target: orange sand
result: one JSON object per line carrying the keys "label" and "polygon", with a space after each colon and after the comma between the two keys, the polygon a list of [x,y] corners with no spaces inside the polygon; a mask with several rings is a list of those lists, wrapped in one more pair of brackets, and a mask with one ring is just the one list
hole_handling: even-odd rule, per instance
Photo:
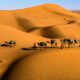
{"label": "orange sand", "polygon": [[[16,62],[12,67],[9,72],[10,74],[3,80],[80,80],[80,53],[80,49],[78,48],[74,48],[56,49],[57,48],[51,49],[47,49],[31,51],[22,51],[21,48],[26,47],[26,48],[31,47],[32,47],[34,42],[45,41],[52,39],[57,39],[59,45],[60,43],[59,39],[64,38],[69,38],[80,39],[80,15],[72,12],[61,7],[55,4],[43,4],[45,5],[37,6],[30,8],[18,10],[4,11],[0,11],[0,43],[4,43],[6,41],[10,40],[14,40],[17,42],[17,46],[16,46],[13,48],[1,48],[0,46],[0,78],[3,77],[8,68],[15,62]],[[68,24],[69,21],[75,21],[72,23]],[[17,62],[15,61],[20,60]],[[21,58],[23,59],[20,59]]]}

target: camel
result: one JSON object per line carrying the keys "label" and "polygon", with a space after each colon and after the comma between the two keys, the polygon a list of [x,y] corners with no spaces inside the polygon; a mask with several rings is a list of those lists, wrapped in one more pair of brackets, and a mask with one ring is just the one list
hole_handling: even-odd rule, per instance
{"label": "camel", "polygon": [[76,39],[64,39],[59,41],[61,41],[61,47],[66,47],[68,44],[68,47],[72,46],[76,46],[74,45],[78,43]]}
{"label": "camel", "polygon": [[37,48],[36,44],[35,42],[32,48]]}
{"label": "camel", "polygon": [[75,44],[78,44],[78,48],[80,45],[80,40],[75,40],[77,39],[74,40]]}
{"label": "camel", "polygon": [[42,48],[43,47],[47,47],[47,43],[45,42],[38,42],[38,45]]}
{"label": "camel", "polygon": [[5,41],[5,43],[1,44],[1,47],[12,47],[17,44],[16,43],[16,42],[12,40],[11,41],[7,42],[9,41]]}
{"label": "camel", "polygon": [[57,44],[56,40],[52,39],[54,40],[47,41],[47,43],[51,44],[51,48],[52,47],[56,46],[57,48]]}
{"label": "camel", "polygon": [[16,45],[16,42],[12,40],[8,42],[6,41],[5,43],[9,45],[11,46],[9,47],[14,47],[12,46]]}

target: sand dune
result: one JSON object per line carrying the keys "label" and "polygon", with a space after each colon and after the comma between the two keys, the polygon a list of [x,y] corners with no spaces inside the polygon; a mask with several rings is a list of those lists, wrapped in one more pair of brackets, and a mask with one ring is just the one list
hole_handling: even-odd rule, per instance
{"label": "sand dune", "polygon": [[80,14],[80,10],[73,10],[71,11],[79,14]]}
{"label": "sand dune", "polygon": [[[25,19],[26,21],[26,19],[30,21],[37,27],[41,27],[55,25],[64,24],[67,22],[63,19],[74,20],[79,21],[80,17],[80,15],[73,13],[70,11],[66,10],[63,8],[57,5],[47,4],[43,5],[37,7],[34,7],[26,9],[13,11],[13,12],[17,17],[18,15],[18,19],[20,16],[20,20],[22,16],[23,20]],[[39,15],[36,15],[37,14]]]}
{"label": "sand dune", "polygon": [[43,37],[56,39],[58,38],[58,39],[63,37],[62,33],[60,31],[57,27],[58,26],[49,26],[47,27],[38,29],[31,32],[33,34],[38,35]]}
{"label": "sand dune", "polygon": [[31,21],[22,17],[16,17],[17,22],[18,24],[22,30],[22,31],[29,32],[33,31],[33,30],[37,29],[36,25]]}
{"label": "sand dune", "polygon": [[16,20],[15,16],[12,12],[8,11],[0,11],[0,25],[11,26],[15,28],[20,29],[20,28],[17,23]]}
{"label": "sand dune", "polygon": [[39,37],[35,35],[28,33],[27,33],[17,30],[14,28],[8,26],[0,25],[0,44],[4,43],[5,41],[14,40],[18,43],[17,44],[14,48],[6,47],[8,48],[4,47],[2,47],[4,48],[0,47],[0,61],[3,61],[1,62],[0,63],[0,79],[1,77],[8,68],[10,65],[11,63],[12,65],[12,61],[13,62],[17,59],[18,59],[23,56],[32,52],[34,51],[28,51],[28,52],[24,54],[23,52],[22,54],[21,48],[28,48],[33,46],[34,42],[36,42],[36,43],[40,41],[45,41],[49,40],[49,39],[41,37]]}
{"label": "sand dune", "polygon": [[[22,51],[21,48],[26,47],[24,48],[32,47],[34,42],[45,41],[52,39],[55,39],[60,43],[59,39],[64,38],[71,38],[80,39],[80,15],[65,9],[55,4],[45,4],[43,5],[37,6],[30,8],[25,9],[17,10],[0,11],[0,44],[10,40],[15,40],[17,44],[18,45],[13,48],[2,48],[0,47],[0,69],[0,77],[5,76],[3,76],[11,64],[20,59],[21,58],[22,58],[19,62],[15,62],[17,63],[11,66],[13,67],[11,68],[9,73],[6,77],[6,79],[4,78],[3,80],[27,80],[25,79],[30,80],[66,80],[64,79],[71,80],[80,80],[79,73],[80,69],[79,68],[80,64],[79,55],[80,51],[79,48],[63,49],[62,50],[58,49],[43,49],[42,51],[38,50],[34,51]],[[25,56],[27,57],[22,57]]]}
{"label": "sand dune", "polygon": [[71,24],[67,24],[63,25],[51,26],[43,28],[38,29],[31,32],[33,34],[41,36],[48,38],[54,38],[52,39],[59,38],[57,39],[62,38],[71,38],[80,39],[80,30],[79,32],[80,28],[80,25],[75,23]]}
{"label": "sand dune", "polygon": [[[23,29],[21,30],[28,31],[25,29],[27,29],[26,27],[30,28],[30,30],[32,26],[32,28],[37,27],[42,27],[60,24],[64,24],[67,22],[63,19],[67,19],[70,20],[70,19],[74,20],[79,21],[80,17],[80,15],[76,14],[61,7],[57,5],[53,4],[47,4],[43,5],[30,8],[19,10],[5,11],[0,11],[0,17],[1,15],[0,21],[1,19],[0,23],[1,25],[5,25],[12,26],[18,29]],[[39,15],[36,15],[37,14]]]}
{"label": "sand dune", "polygon": [[80,75],[79,77],[80,71],[80,50],[79,48],[75,49],[77,48],[67,49],[67,48],[62,50],[60,49],[48,49],[40,51],[39,51],[35,53],[30,54],[29,56],[27,55],[20,60],[15,63],[10,69],[10,72],[6,73],[7,76],[4,77],[4,80],[6,79],[7,80],[27,80],[25,79],[30,80],[80,80]]}
{"label": "sand dune", "polygon": [[2,43],[6,41],[13,40],[15,40],[17,43],[17,47],[24,47],[22,46],[27,47],[31,47],[32,46],[34,42],[43,41],[49,40],[46,38],[40,37],[29,33],[23,32],[14,28],[7,26],[1,25],[0,28],[0,43]]}

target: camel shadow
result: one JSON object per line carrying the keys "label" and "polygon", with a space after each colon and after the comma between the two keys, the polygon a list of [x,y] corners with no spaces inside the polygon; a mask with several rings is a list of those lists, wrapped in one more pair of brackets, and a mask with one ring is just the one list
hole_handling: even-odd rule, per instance
{"label": "camel shadow", "polygon": [[37,50],[37,48],[21,48],[21,50]]}
{"label": "camel shadow", "polygon": [[59,49],[61,49],[61,47],[39,47],[33,48],[34,47],[30,48],[22,48],[20,49],[25,51],[28,50],[37,50],[48,49],[54,49],[52,48],[56,49],[54,48]]}

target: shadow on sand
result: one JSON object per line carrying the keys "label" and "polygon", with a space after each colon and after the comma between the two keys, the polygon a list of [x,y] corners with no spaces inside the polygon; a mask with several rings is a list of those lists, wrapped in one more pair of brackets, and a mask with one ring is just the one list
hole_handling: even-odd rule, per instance
{"label": "shadow on sand", "polygon": [[21,48],[21,50],[37,50],[37,48]]}
{"label": "shadow on sand", "polygon": [[[26,52],[28,53],[24,56],[13,62],[6,71],[3,75],[0,80],[8,80],[9,78],[10,73],[11,75],[12,70],[15,66],[13,65],[17,65],[17,63],[24,61],[25,61],[25,57],[27,59],[32,56],[36,55],[38,52],[37,50],[36,52],[34,48],[32,52],[32,50],[32,49],[25,48],[27,49],[25,50],[31,50],[30,52]],[[22,49],[22,48],[21,47],[21,49]],[[36,54],[35,55],[35,53],[36,53]]]}
{"label": "shadow on sand", "polygon": [[37,50],[48,49],[52,49],[54,48],[59,49],[63,49],[60,47],[41,47],[43,48],[39,47],[35,47],[37,48],[21,48],[21,50]]}

